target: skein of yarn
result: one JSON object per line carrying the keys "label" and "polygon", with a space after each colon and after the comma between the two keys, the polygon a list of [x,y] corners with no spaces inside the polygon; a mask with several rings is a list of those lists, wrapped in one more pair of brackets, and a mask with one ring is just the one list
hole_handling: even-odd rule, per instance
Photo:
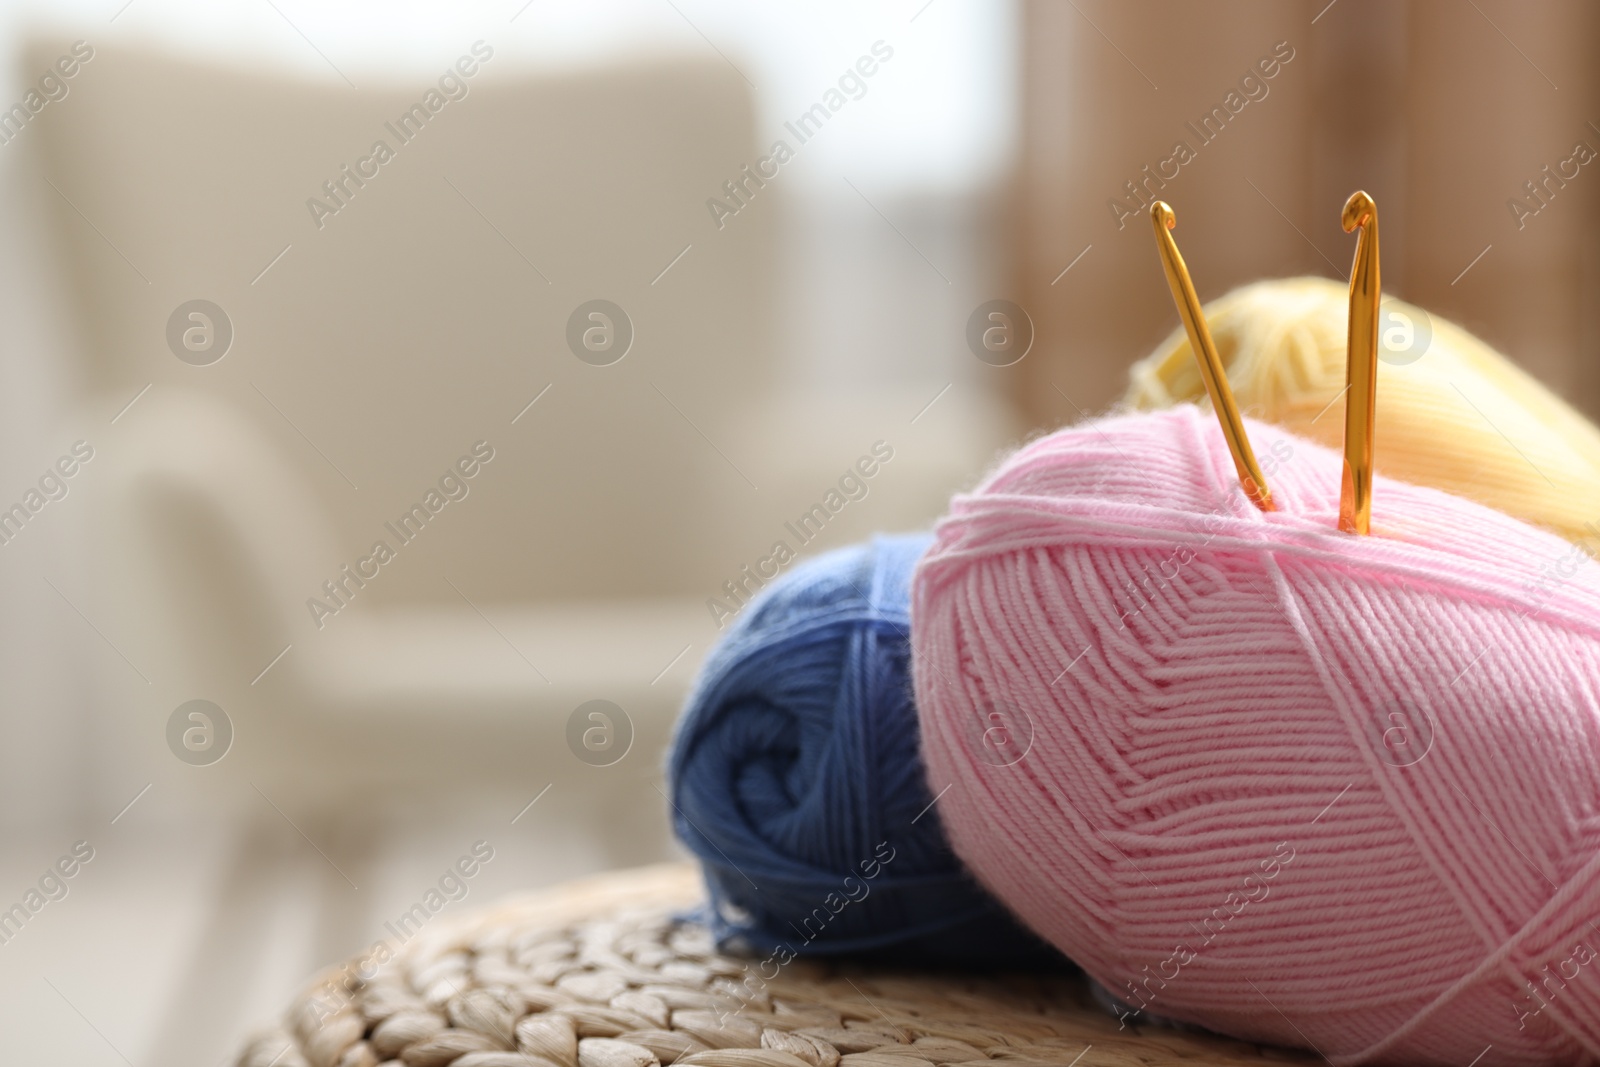
{"label": "skein of yarn", "polygon": [[[1381,335],[1388,335],[1379,370],[1376,432],[1378,473],[1475,500],[1576,541],[1600,541],[1600,430],[1514,364],[1459,326],[1389,297]],[[1348,288],[1332,280],[1309,277],[1258,282],[1235,290],[1205,307],[1206,318],[1241,410],[1329,447],[1340,447],[1345,382]],[[1186,333],[1180,328],[1131,370],[1125,405],[1148,410],[1206,398]]]}
{"label": "skein of yarn", "polygon": [[1337,534],[1341,469],[1338,455],[1268,424],[1247,424],[1280,510],[1261,513],[1240,493],[1225,442],[1209,414],[1183,404],[1169,411],[1105,418],[1039,439],[1008,458],[974,493],[955,499],[913,581],[914,688],[929,779],[956,851],[995,895],[1131,1007],[1124,1023],[1158,1013],[1242,1038],[1313,1048],[1334,1063],[1579,1065],[1600,1059],[1600,729],[1600,571],[1581,548],[1466,499],[1378,477],[1370,537]]}
{"label": "skein of yarn", "polygon": [[909,581],[913,566],[932,538],[925,534],[880,538],[804,562],[762,590],[729,627],[707,660],[677,728],[668,762],[676,836],[701,860],[711,900],[709,922],[720,944],[785,960],[785,956],[849,952],[891,955],[899,962],[1032,967],[1062,965],[1058,954],[1020,926],[973,881],[950,850],[923,775],[910,682]]}

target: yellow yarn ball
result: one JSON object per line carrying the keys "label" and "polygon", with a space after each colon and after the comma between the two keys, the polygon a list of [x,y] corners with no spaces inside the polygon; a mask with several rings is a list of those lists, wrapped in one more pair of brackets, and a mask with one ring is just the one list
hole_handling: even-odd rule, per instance
{"label": "yellow yarn ball", "polygon": [[[1383,304],[1432,329],[1431,343],[1413,363],[1381,362],[1378,369],[1375,468],[1387,476],[1467,497],[1576,541],[1600,541],[1600,431],[1536,380],[1461,327],[1396,299]],[[1339,450],[1343,440],[1348,288],[1322,277],[1262,281],[1240,288],[1205,306],[1205,315],[1239,407],[1245,413]],[[1151,355],[1133,366],[1125,405],[1148,410],[1205,398],[1205,390],[1185,332],[1179,327]]]}

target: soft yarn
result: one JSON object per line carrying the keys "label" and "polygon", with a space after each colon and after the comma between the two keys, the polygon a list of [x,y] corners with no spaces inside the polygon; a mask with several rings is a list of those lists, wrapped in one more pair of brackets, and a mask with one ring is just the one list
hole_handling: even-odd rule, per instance
{"label": "soft yarn", "polygon": [[704,666],[678,726],[668,764],[676,835],[701,860],[711,899],[709,922],[720,944],[763,955],[875,952],[905,962],[1025,966],[1057,964],[1057,954],[1024,930],[970,878],[949,848],[922,772],[909,673],[909,577],[930,535],[883,537],[806,561],[762,590],[727,629]]}
{"label": "soft yarn", "polygon": [[972,494],[955,499],[913,581],[914,683],[929,779],[956,851],[1000,900],[1141,1014],[1164,1014],[1238,1037],[1315,1048],[1333,1063],[1576,1064],[1600,1060],[1600,819],[1600,571],[1577,546],[1462,498],[1378,477],[1370,538],[1336,533],[1341,465],[1337,454],[1261,422],[1247,425],[1281,511],[1263,515],[1242,498],[1220,430],[1209,414],[1186,404],[1168,411],[1100,419],[1039,439],[1013,455]]}
{"label": "soft yarn", "polygon": [[[1475,500],[1576,541],[1600,541],[1600,430],[1517,366],[1459,326],[1391,297],[1383,307],[1404,317],[1384,320],[1402,342],[1409,323],[1412,348],[1388,352],[1379,367],[1376,445],[1377,471],[1415,484],[1432,486]],[[1243,411],[1335,449],[1342,441],[1343,403],[1333,403],[1345,387],[1348,291],[1345,285],[1319,277],[1260,282],[1242,287],[1207,305],[1204,311],[1237,400]],[[1180,327],[1151,355],[1132,368],[1126,404],[1141,409],[1163,408],[1181,401],[1204,400],[1205,392],[1185,333]]]}

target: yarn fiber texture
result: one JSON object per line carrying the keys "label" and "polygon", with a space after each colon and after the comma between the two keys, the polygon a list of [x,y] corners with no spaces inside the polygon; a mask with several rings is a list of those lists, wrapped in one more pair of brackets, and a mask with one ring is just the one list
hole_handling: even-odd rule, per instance
{"label": "yarn fiber texture", "polygon": [[679,722],[668,761],[675,834],[701,861],[711,901],[707,919],[720,944],[755,954],[871,953],[908,963],[1043,967],[1064,965],[1055,952],[1018,924],[967,874],[949,847],[923,775],[910,682],[909,581],[914,564],[932,537],[923,534],[882,538],[805,561],[761,591],[728,628],[708,658]]}
{"label": "yarn fiber texture", "polygon": [[[1379,473],[1464,496],[1575,540],[1600,543],[1600,430],[1522,370],[1461,327],[1391,297],[1382,306],[1405,317],[1384,319],[1380,332],[1404,343],[1409,323],[1411,348],[1386,349],[1378,370],[1375,467]],[[1204,307],[1207,320],[1241,410],[1332,448],[1342,447],[1349,289],[1339,282],[1309,277],[1259,282],[1236,290]],[[1205,391],[1185,332],[1178,328],[1155,352],[1132,368],[1125,404],[1138,409],[1158,409],[1183,401],[1204,401]]]}
{"label": "yarn fiber texture", "polygon": [[[1244,1038],[1314,1048],[1334,1063],[1581,1065],[1600,1059],[1600,723],[1600,569],[1575,545],[1468,500],[1380,477],[1375,480],[1371,537],[1336,532],[1341,466],[1337,454],[1259,421],[1246,424],[1280,510],[1262,514],[1244,499],[1216,419],[1188,404],[1167,411],[1106,418],[1052,434],[1015,452],[973,493],[956,499],[913,578],[914,683],[930,786],[956,851],[999,899],[1136,1011],[1125,1022],[1159,1014]],[[1574,564],[1553,579],[1552,560]]]}

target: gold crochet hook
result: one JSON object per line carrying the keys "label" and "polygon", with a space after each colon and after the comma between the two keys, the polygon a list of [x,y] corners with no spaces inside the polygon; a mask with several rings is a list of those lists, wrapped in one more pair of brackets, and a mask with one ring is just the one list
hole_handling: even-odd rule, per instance
{"label": "gold crochet hook", "polygon": [[1164,270],[1178,311],[1186,330],[1208,393],[1232,455],[1242,488],[1251,501],[1262,511],[1276,511],[1270,490],[1245,431],[1244,425],[1185,263],[1170,232],[1175,225],[1175,214],[1167,203],[1157,200],[1149,209]]}
{"label": "gold crochet hook", "polygon": [[1380,299],[1381,293],[1377,212],[1374,200],[1363,190],[1350,195],[1342,211],[1341,222],[1346,233],[1360,229],[1350,278],[1347,347],[1347,386],[1343,473],[1338,528],[1345,533],[1369,534],[1375,430],[1375,415]]}

